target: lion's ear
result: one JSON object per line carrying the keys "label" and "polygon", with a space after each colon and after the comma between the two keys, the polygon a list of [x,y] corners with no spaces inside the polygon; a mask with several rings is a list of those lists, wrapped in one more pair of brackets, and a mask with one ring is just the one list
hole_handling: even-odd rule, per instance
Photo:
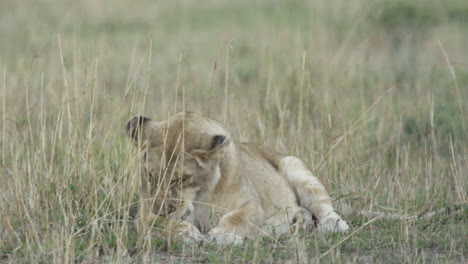
{"label": "lion's ear", "polygon": [[210,152],[214,152],[224,147],[228,142],[228,140],[226,136],[222,135],[216,135],[212,137],[211,141]]}
{"label": "lion's ear", "polygon": [[147,127],[147,123],[151,121],[152,120],[148,118],[143,116],[134,116],[127,121],[126,126],[126,132],[127,136],[131,139],[134,144],[141,144],[147,140],[149,136],[150,132],[151,133]]}
{"label": "lion's ear", "polygon": [[209,158],[214,158],[222,154],[222,149],[223,149],[228,145],[229,141],[229,140],[226,136],[222,135],[215,135],[210,137],[210,144],[208,148],[209,149],[196,149],[191,151],[190,154],[197,157],[201,158],[205,160]]}

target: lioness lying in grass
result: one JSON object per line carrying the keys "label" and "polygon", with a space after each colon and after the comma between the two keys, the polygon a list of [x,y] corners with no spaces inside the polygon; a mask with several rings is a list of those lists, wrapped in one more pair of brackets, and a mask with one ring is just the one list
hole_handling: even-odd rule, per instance
{"label": "lioness lying in grass", "polygon": [[132,117],[126,124],[127,134],[140,152],[142,171],[141,175],[142,179],[141,196],[144,201],[142,208],[143,213],[162,216],[170,221],[177,220],[179,224],[175,235],[186,241],[199,241],[206,240],[215,241],[220,244],[241,243],[244,238],[274,233],[279,234],[289,231],[292,225],[302,225],[306,227],[313,227],[315,218],[318,230],[326,232],[343,232],[348,230],[348,225],[334,210],[330,197],[322,184],[312,173],[305,163],[297,157],[277,154],[259,145],[234,141],[225,127],[215,120],[193,113],[179,113],[160,123],[141,116]]}

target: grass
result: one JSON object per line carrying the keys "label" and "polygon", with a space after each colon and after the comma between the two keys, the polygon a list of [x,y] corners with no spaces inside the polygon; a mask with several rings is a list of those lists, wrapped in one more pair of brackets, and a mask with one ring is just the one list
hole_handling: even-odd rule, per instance
{"label": "grass", "polygon": [[[180,262],[243,263],[285,262],[358,263],[390,262],[427,263],[465,262],[468,257],[467,233],[468,147],[468,86],[466,0],[391,1],[379,2],[367,0],[335,1],[209,1],[135,1],[129,6],[128,1],[7,1],[0,2],[0,93],[1,97],[0,210],[0,262],[11,263]],[[139,180],[137,156],[125,138],[123,127],[129,117],[140,112],[159,120],[184,109],[199,112],[224,122],[238,140],[258,142],[278,151],[298,155],[307,161],[337,200],[337,207],[352,227],[352,234],[324,235],[313,232],[247,241],[244,245],[221,247],[211,244],[191,247],[167,240],[155,228],[142,235],[136,231]],[[361,211],[377,211],[402,215],[421,215],[442,209],[446,210],[430,218],[406,219],[372,218]]]}

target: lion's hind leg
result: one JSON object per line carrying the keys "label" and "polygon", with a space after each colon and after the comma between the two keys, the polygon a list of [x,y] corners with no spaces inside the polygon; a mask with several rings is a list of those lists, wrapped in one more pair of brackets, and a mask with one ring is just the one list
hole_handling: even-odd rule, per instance
{"label": "lion's hind leg", "polygon": [[318,220],[318,230],[326,232],[346,232],[349,228],[347,224],[334,210],[330,196],[323,185],[312,173],[302,160],[293,156],[288,156],[281,159],[279,166],[280,172],[284,174],[296,193],[297,194],[300,206],[305,208],[311,212]]}

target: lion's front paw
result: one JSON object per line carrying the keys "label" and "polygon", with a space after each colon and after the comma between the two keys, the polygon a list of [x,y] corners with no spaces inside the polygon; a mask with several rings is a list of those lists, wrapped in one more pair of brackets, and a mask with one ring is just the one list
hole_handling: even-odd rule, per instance
{"label": "lion's front paw", "polygon": [[205,240],[205,236],[194,226],[188,222],[182,221],[182,223],[180,223],[177,231],[176,238],[186,244],[192,244],[200,242]]}
{"label": "lion's front paw", "polygon": [[340,232],[345,232],[349,230],[349,227],[346,221],[342,220],[340,216],[335,212],[330,212],[325,218],[321,220],[318,226],[318,230],[322,232],[335,232],[333,233]]}
{"label": "lion's front paw", "polygon": [[226,231],[220,228],[217,227],[213,229],[208,233],[208,240],[216,242],[216,243],[221,245],[234,244],[242,244],[244,239],[240,236],[234,233]]}

